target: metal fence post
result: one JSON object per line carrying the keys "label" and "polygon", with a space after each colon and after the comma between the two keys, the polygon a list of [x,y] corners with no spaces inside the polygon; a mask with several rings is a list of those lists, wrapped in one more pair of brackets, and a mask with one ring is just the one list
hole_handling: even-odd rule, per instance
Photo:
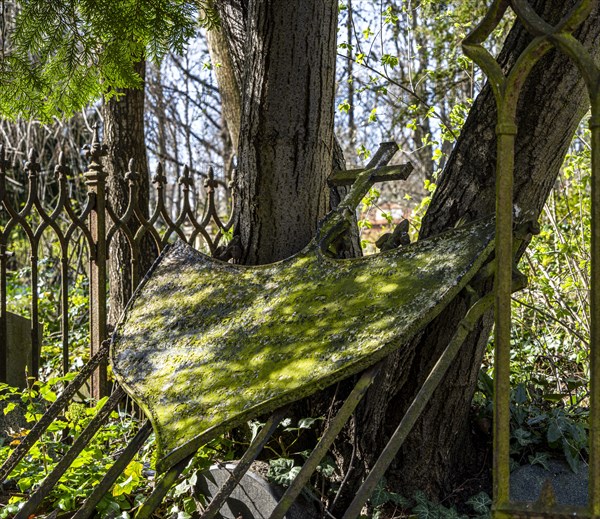
{"label": "metal fence post", "polygon": [[[7,250],[6,237],[3,232],[0,232],[0,382],[5,382],[7,379],[7,362],[8,358],[7,337],[7,317],[6,313],[7,301],[7,289],[6,285],[7,277]],[[6,196],[5,175],[5,170],[6,166],[4,145],[0,145],[0,208],[2,202]]]}
{"label": "metal fence post", "polygon": [[[39,301],[38,285],[39,275],[39,245],[40,237],[39,228],[30,235],[31,296],[31,332],[32,372],[28,375],[38,379],[39,375],[39,364],[41,351],[42,335],[40,332]],[[30,209],[37,206],[40,216],[42,212],[39,205],[38,184],[41,171],[41,166],[38,160],[38,155],[36,149],[31,149],[28,156],[28,160],[25,164],[25,169],[28,179],[28,200],[25,207]]]}
{"label": "metal fence post", "polygon": [[[97,124],[94,129],[94,135],[91,146],[87,151],[87,155],[91,162],[85,175],[88,190],[94,196],[94,205],[90,215],[90,229],[94,245],[93,250],[90,250],[90,294],[90,336],[91,356],[100,350],[103,341],[107,338],[107,258],[106,235],[106,176],[101,163],[101,158],[107,154],[107,147],[100,142]],[[107,363],[104,359],[92,376],[91,391],[92,398],[99,399],[108,394]]]}

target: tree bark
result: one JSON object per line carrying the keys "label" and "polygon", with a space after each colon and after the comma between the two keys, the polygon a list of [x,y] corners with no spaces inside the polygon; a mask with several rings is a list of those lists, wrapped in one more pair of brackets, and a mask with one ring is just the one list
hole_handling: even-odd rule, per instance
{"label": "tree bark", "polygon": [[239,137],[241,118],[241,93],[239,79],[242,77],[240,73],[236,74],[235,66],[232,58],[231,51],[223,30],[219,28],[206,31],[207,41],[213,69],[217,78],[221,100],[223,118],[225,122],[233,148],[237,150],[239,142]]}
{"label": "tree bark", "polygon": [[[221,72],[216,74],[223,105],[223,110],[228,130],[236,142],[234,149],[238,149],[238,138],[241,120],[235,119],[238,115],[237,105],[241,106],[241,91],[246,73],[247,35],[249,0],[216,0],[214,6],[218,11],[221,22],[218,36],[212,37],[211,30],[207,32],[208,43],[211,50],[211,61]],[[354,257],[362,254],[358,229],[352,228],[344,250],[339,253],[345,257]],[[346,169],[344,154],[338,141],[334,136],[333,153],[333,169],[338,170]],[[345,197],[348,187],[335,187],[330,189],[330,208],[334,208]],[[239,96],[238,100],[232,99],[235,94]]]}
{"label": "tree bark", "polygon": [[327,213],[329,200],[326,180],[332,169],[333,143],[333,118],[337,6],[335,2],[318,0],[286,3],[271,1],[250,3],[246,45],[248,50],[242,102],[242,115],[239,152],[239,183],[238,187],[236,232],[241,238],[243,264],[267,263],[288,257],[302,249],[315,234],[317,223]]}
{"label": "tree bark", "polygon": [[[467,462],[472,456],[469,411],[492,322],[492,315],[487,315],[463,345],[461,352],[408,439],[389,475],[394,488],[405,496],[419,488],[433,497],[440,497],[465,480],[472,469]],[[537,219],[552,188],[574,133],[590,104],[580,75],[568,59],[553,50],[534,70],[524,87],[519,104],[515,170],[515,205]],[[469,221],[494,212],[495,197],[496,107],[490,88],[486,86],[476,100],[443,174],[423,223],[420,238],[425,238],[452,227],[461,219]],[[371,465],[400,420],[409,403],[446,345],[467,308],[466,299],[458,297],[420,336],[389,358],[378,384],[370,390],[356,417],[356,435],[360,449],[358,473]],[[531,40],[518,22],[508,36],[499,60],[506,72]],[[577,36],[597,60],[599,55],[600,25],[600,8],[596,6],[591,16],[577,32]],[[544,19],[556,23],[575,2],[536,0],[531,4]]]}
{"label": "tree bark", "polygon": [[[128,182],[125,177],[130,159],[134,159],[135,169],[139,176],[138,206],[147,217],[149,208],[149,177],[144,128],[144,104],[145,96],[144,89],[125,89],[120,96],[111,98],[103,105],[104,131],[104,140],[108,147],[108,158],[106,162],[108,197],[109,204],[118,216],[123,215],[128,205],[129,193]],[[109,324],[116,324],[132,293],[133,274],[131,264],[131,248],[125,236],[119,232],[114,237],[109,253],[109,270],[110,304],[108,318]],[[156,250],[151,240],[142,240],[139,268],[139,276],[143,275],[151,265],[156,255]],[[145,79],[145,61],[136,63],[136,72]],[[135,234],[140,222],[131,221],[128,228]]]}

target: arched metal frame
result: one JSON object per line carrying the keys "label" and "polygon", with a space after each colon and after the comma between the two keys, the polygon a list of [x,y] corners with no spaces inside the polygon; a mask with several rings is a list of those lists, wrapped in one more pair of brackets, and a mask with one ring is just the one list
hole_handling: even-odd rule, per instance
{"label": "arched metal frame", "polygon": [[[497,135],[497,147],[495,269],[496,273],[494,289],[495,311],[494,442],[494,517],[512,517],[552,512],[544,509],[549,504],[539,503],[527,506],[511,503],[509,494],[510,390],[511,281],[513,273],[513,184],[516,126],[516,110],[521,88],[536,63],[552,48],[556,48],[570,57],[579,69],[586,83],[591,102],[592,162],[591,256],[591,283],[590,304],[591,326],[590,351],[590,464],[588,504],[586,509],[553,510],[553,515],[559,513],[592,517],[600,516],[600,303],[600,70],[589,53],[571,33],[588,17],[595,4],[594,0],[580,0],[554,27],[541,19],[526,0],[494,0],[483,20],[463,42],[463,52],[479,65],[487,76],[494,93],[498,110]],[[498,63],[482,45],[506,13],[509,6],[533,39],[507,75],[503,73]]]}
{"label": "arched metal frame", "polygon": [[[112,206],[107,195],[107,175],[101,160],[107,155],[107,147],[100,142],[99,127],[95,127],[91,145],[83,147],[90,162],[84,177],[86,188],[85,198],[80,209],[70,194],[74,173],[67,165],[67,157],[62,152],[54,171],[58,189],[58,198],[52,205],[40,196],[39,187],[44,166],[40,163],[38,153],[32,149],[24,166],[27,178],[26,199],[21,208],[13,201],[7,180],[9,167],[4,146],[0,144],[0,382],[6,382],[8,366],[7,283],[9,260],[15,246],[13,232],[18,231],[24,236],[29,257],[31,298],[30,317],[32,366],[29,374],[37,378],[40,366],[38,361],[42,347],[41,322],[39,309],[40,299],[37,289],[41,263],[45,259],[41,245],[52,232],[59,251],[60,269],[60,314],[63,374],[68,374],[72,323],[69,314],[69,249],[82,244],[88,252],[89,288],[90,351],[93,356],[108,336],[107,309],[109,297],[108,262],[111,246],[119,236],[125,238],[131,260],[126,267],[131,274],[131,289],[135,290],[143,274],[140,265],[144,241],[150,241],[158,253],[174,238],[202,246],[213,255],[223,247],[223,237],[230,231],[233,224],[232,208],[226,219],[219,215],[216,198],[223,190],[223,181],[215,179],[212,167],[204,175],[202,191],[195,183],[189,167],[185,166],[177,182],[181,187],[181,207],[176,209],[168,202],[166,191],[169,185],[160,162],[153,177],[155,204],[150,215],[146,215],[138,203],[141,178],[131,160],[127,172],[122,172],[128,184],[127,206],[121,215]],[[91,382],[93,396],[98,399],[108,393],[106,363],[101,363]],[[200,215],[195,205],[204,207]]]}

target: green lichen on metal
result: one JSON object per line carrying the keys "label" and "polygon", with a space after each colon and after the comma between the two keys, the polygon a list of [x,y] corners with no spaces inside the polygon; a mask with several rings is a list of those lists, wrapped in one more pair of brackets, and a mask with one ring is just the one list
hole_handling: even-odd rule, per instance
{"label": "green lichen on metal", "polygon": [[370,366],[407,341],[440,312],[466,284],[490,254],[494,230],[493,220],[488,219],[400,249],[353,260],[336,260],[324,255],[315,240],[297,256],[271,265],[248,267],[219,262],[180,242],[163,254],[152,274],[137,291],[113,337],[111,361],[120,383],[146,412],[156,432],[159,452],[158,470],[165,470],[223,431],[253,417],[309,395]]}
{"label": "green lichen on metal", "polygon": [[[597,3],[592,0],[578,0],[554,27],[540,17],[527,0],[494,0],[480,24],[462,41],[463,52],[480,66],[488,78],[495,96],[497,109],[496,218],[495,257],[495,299],[494,418],[493,509],[495,518],[511,517],[510,486],[510,416],[511,304],[514,253],[513,232],[513,183],[517,126],[517,110],[521,90],[534,67],[546,53],[554,47],[569,56],[578,67],[590,93],[592,116],[590,123],[592,131],[592,178],[597,184],[592,189],[592,236],[600,237],[600,205],[597,194],[600,190],[598,148],[600,144],[600,71],[593,57],[571,33],[589,16]],[[483,45],[505,15],[509,7],[533,38],[506,75],[496,60]],[[592,400],[590,418],[590,496],[589,514],[595,517],[600,515],[600,463],[593,462],[600,453],[600,400]],[[597,287],[600,283],[600,270],[594,268],[594,259],[600,256],[600,241],[596,242],[592,239],[592,275],[590,303],[592,322],[600,322],[600,297]],[[600,327],[592,324],[591,355],[591,394],[598,394],[593,388],[600,388],[600,372],[592,368],[600,362]]]}

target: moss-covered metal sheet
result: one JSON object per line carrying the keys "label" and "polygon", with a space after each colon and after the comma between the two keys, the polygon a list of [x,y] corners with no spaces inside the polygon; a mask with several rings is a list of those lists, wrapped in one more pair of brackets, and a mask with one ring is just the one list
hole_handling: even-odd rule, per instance
{"label": "moss-covered metal sheet", "polygon": [[155,430],[159,449],[159,472],[167,469],[224,430],[253,417],[306,396],[368,367],[403,344],[435,317],[467,283],[490,254],[494,229],[493,220],[484,220],[400,249],[353,260],[335,260],[323,254],[315,240],[301,253],[272,265],[247,267],[218,262],[180,242],[165,252],[134,296],[113,338],[111,354],[112,367],[120,383],[149,416]]}

